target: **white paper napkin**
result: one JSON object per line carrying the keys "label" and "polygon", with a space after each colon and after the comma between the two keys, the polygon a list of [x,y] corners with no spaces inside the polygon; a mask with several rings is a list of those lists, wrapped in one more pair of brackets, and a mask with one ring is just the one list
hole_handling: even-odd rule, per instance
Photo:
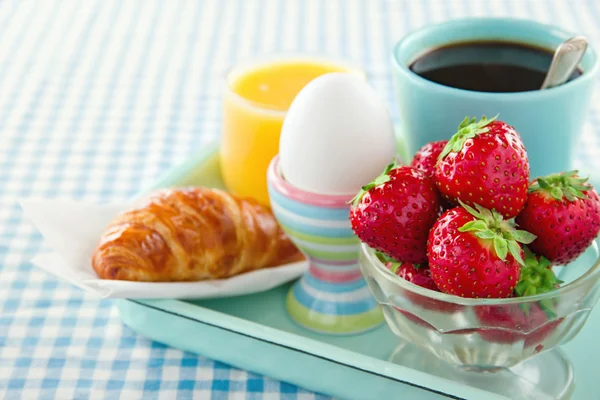
{"label": "white paper napkin", "polygon": [[228,297],[265,291],[292,280],[302,275],[307,268],[307,262],[303,261],[265,269],[257,270],[226,279],[191,282],[169,282],[159,283],[107,280],[98,278],[91,265],[91,257],[101,235],[116,214],[131,207],[131,204],[114,204],[100,205],[80,202],[59,200],[40,200],[28,199],[20,202],[25,214],[44,237],[47,243],[54,251],[37,255],[32,261],[35,265],[84,290],[104,298],[194,299]]}

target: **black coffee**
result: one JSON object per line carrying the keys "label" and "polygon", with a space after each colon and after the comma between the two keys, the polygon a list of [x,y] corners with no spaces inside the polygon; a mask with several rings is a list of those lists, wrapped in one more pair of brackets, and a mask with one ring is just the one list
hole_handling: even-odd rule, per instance
{"label": "black coffee", "polygon": [[[447,86],[468,90],[484,92],[520,92],[537,90],[541,87],[552,60],[553,52],[549,50],[519,43],[494,41],[471,42],[457,43],[434,49],[419,58],[410,65],[411,70],[425,79]],[[571,76],[569,80],[573,80],[583,73],[578,68]]]}

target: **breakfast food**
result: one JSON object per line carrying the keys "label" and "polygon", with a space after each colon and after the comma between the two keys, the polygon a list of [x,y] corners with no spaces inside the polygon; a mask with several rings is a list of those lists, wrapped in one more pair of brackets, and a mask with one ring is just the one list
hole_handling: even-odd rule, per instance
{"label": "breakfast food", "polygon": [[[435,170],[438,158],[448,142],[447,140],[441,140],[443,141],[430,142],[421,147],[415,154],[411,163],[411,166],[424,172],[429,178],[435,179]],[[444,211],[453,207],[453,205],[447,198],[443,197],[441,199],[441,206]]]}
{"label": "breakfast food", "polygon": [[350,74],[340,73],[329,73],[316,78],[306,85],[294,99],[287,113],[281,132],[279,157],[281,173],[290,184],[301,190],[313,193],[331,195],[350,195],[357,192],[361,186],[375,178],[396,156],[396,144],[392,119],[386,105],[373,88],[362,79]]}
{"label": "breakfast food", "polygon": [[412,167],[390,164],[378,178],[363,187],[353,200],[350,212],[350,218],[353,230],[360,240],[377,250],[381,251],[395,259],[410,263],[422,263],[427,261],[427,238],[429,230],[439,215],[440,209],[440,196],[433,181],[422,172]]}
{"label": "breakfast food", "polygon": [[[549,310],[541,308],[539,303],[532,302],[526,311],[522,306],[524,304],[510,304],[502,306],[479,306],[475,308],[475,313],[480,323],[487,328],[478,330],[479,335],[485,340],[489,342],[507,344],[516,342],[520,340],[524,341],[524,347],[530,347],[539,345],[547,336],[551,334],[562,321],[562,318],[551,320],[555,317]],[[493,326],[496,328],[489,328],[489,326]]]}
{"label": "breakfast food", "polygon": [[529,193],[525,207],[517,218],[518,224],[538,237],[531,244],[531,249],[535,252],[546,257],[551,261],[561,265],[570,263],[586,250],[600,231],[600,199],[596,191],[587,183],[587,179],[581,178],[577,175],[577,170],[559,174],[554,174],[541,178],[536,179],[529,188]]}
{"label": "breakfast food", "polygon": [[439,156],[446,146],[448,142],[447,140],[441,140],[443,141],[430,142],[421,147],[415,154],[411,163],[411,166],[424,172],[427,177],[434,177],[435,173],[435,169]]}
{"label": "breakfast food", "polygon": [[[409,282],[429,290],[440,292],[432,277],[431,270],[427,263],[417,264],[397,261],[380,252],[376,252],[378,257],[391,272]],[[427,310],[431,310],[444,313],[451,313],[459,311],[463,306],[446,302],[442,302],[432,298],[408,291],[404,295],[415,305]],[[419,325],[424,327],[433,329],[433,327],[415,315],[411,313],[396,307],[396,310],[403,314],[408,318]]]}
{"label": "breakfast food", "polygon": [[389,257],[382,253],[378,253],[378,257],[383,261],[388,269],[398,276],[416,285],[435,291],[440,291],[431,276],[431,272],[427,264],[416,264],[405,262],[399,262]]}
{"label": "breakfast food", "polygon": [[432,228],[429,234],[428,247],[429,264],[432,272],[432,277],[441,291],[463,297],[480,298],[502,298],[511,296],[520,276],[523,253],[520,243],[530,243],[535,237],[527,232],[516,229],[497,212],[485,209],[477,205],[477,210],[464,204],[444,213]]}
{"label": "breakfast food", "polygon": [[[482,338],[490,342],[503,343],[513,343],[522,339],[526,348],[540,344],[561,322],[562,318],[555,319],[555,305],[552,300],[542,300],[528,303],[476,307],[475,313],[479,321],[487,329],[482,329],[478,332]],[[523,246],[525,257],[519,281],[514,292],[515,297],[525,297],[548,292],[556,289],[561,282],[554,274],[551,263],[545,257],[534,254],[527,246]]]}
{"label": "breakfast food", "polygon": [[[535,179],[529,184],[529,167],[527,153],[516,130],[501,120],[483,118],[479,120],[465,118],[454,136],[444,145],[444,141],[428,143],[415,154],[411,167],[390,165],[382,175],[366,186],[355,197],[350,216],[354,231],[361,240],[379,253],[379,259],[399,277],[430,290],[463,297],[488,298],[527,297],[555,290],[562,283],[553,272],[553,266],[571,263],[588,248],[600,232],[600,198],[592,186],[575,171],[556,174]],[[520,318],[527,318],[528,310],[490,310],[481,308],[481,322],[502,321],[497,327],[526,327]],[[543,318],[553,318],[556,305],[539,301],[531,311],[533,326]],[[439,192],[439,203],[446,201],[455,205],[440,215],[429,211],[438,210],[432,183]],[[424,231],[428,234],[425,256],[421,246]],[[543,332],[525,339],[537,341],[547,333]],[[414,303],[423,304],[423,298]],[[414,264],[425,266],[417,269]]]}
{"label": "breakfast food", "polygon": [[270,210],[253,200],[238,197],[217,189],[201,188],[190,188],[161,190],[150,196],[145,204],[140,207],[124,212],[113,220],[102,236],[92,258],[92,266],[100,278],[105,279],[154,282],[165,281],[192,281],[225,278],[254,270],[289,263],[303,258],[277,223]]}
{"label": "breakfast food", "polygon": [[[378,252],[377,256],[391,272],[411,283],[433,291],[439,291],[431,277],[431,272],[426,264],[416,264],[397,261],[382,253]],[[408,311],[395,307],[398,312],[402,314],[408,319],[419,326],[426,329],[434,329],[434,327],[416,315]],[[412,303],[426,308],[428,302],[426,298],[410,292],[405,293]],[[425,305],[420,301],[425,300]]]}
{"label": "breakfast food", "polygon": [[298,57],[268,58],[238,65],[229,70],[226,78],[227,88],[223,94],[221,141],[219,159],[223,181],[228,191],[244,197],[252,197],[262,204],[269,205],[267,183],[265,178],[268,166],[273,157],[277,155],[281,130],[289,105],[304,86],[317,77],[330,72],[347,72],[362,76],[361,72],[342,63],[310,57]]}
{"label": "breakfast food", "polygon": [[471,206],[476,204],[489,209],[494,209],[506,218],[516,217],[523,208],[526,200],[530,174],[527,153],[518,133],[515,129],[504,122],[483,117],[479,122],[474,119],[465,118],[442,152],[436,166],[435,177],[438,188],[442,195],[456,204],[456,199]]}

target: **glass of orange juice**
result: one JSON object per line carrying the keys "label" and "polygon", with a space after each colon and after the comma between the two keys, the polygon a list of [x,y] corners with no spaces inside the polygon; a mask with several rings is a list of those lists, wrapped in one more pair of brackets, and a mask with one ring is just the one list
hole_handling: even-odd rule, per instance
{"label": "glass of orange juice", "polygon": [[236,66],[228,73],[224,96],[222,134],[220,154],[221,171],[224,182],[229,191],[236,194],[254,198],[263,204],[269,205],[266,176],[269,163],[278,152],[280,132],[287,110],[294,98],[305,85],[318,76],[332,72],[343,72],[355,74],[364,78],[364,73],[359,69],[347,63],[308,56],[280,56],[260,60]]}

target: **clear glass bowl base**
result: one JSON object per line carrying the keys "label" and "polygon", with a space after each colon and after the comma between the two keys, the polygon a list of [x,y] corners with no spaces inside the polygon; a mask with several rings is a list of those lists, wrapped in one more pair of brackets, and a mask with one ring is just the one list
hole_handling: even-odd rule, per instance
{"label": "clear glass bowl base", "polygon": [[390,356],[388,361],[401,365],[440,377],[504,396],[513,400],[563,400],[570,399],[575,386],[573,366],[559,348],[544,352],[511,368],[498,368],[492,372],[488,370],[479,370],[472,368],[453,365],[414,345],[404,342],[399,345]]}

